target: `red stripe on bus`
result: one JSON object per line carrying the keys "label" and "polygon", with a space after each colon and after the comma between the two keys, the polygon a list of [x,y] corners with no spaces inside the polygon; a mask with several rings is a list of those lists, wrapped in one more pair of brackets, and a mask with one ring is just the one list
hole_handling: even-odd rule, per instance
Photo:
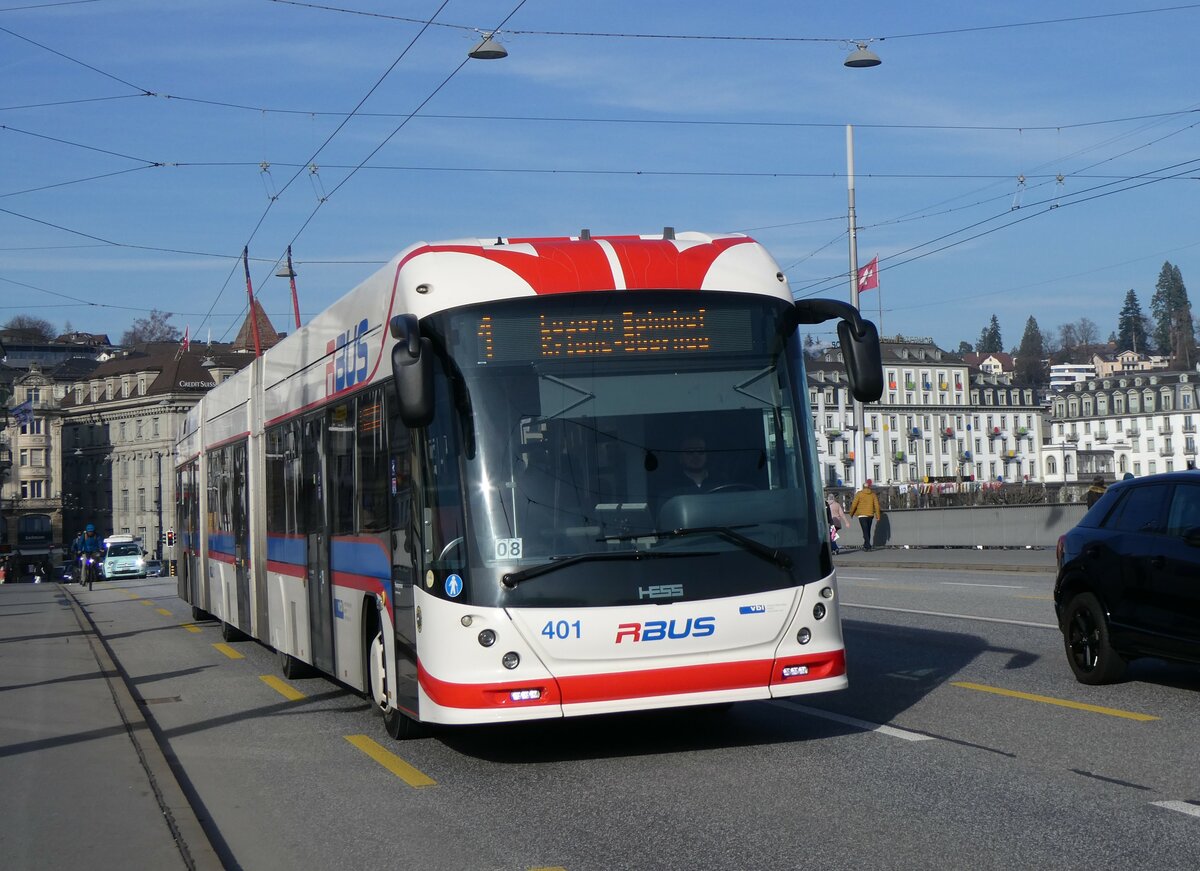
{"label": "red stripe on bus", "polygon": [[[612,673],[548,678],[544,681],[516,680],[501,683],[473,684],[456,683],[435,678],[418,661],[418,678],[421,686],[432,701],[443,707],[462,708],[489,708],[501,705],[535,703],[530,701],[512,702],[508,696],[512,691],[538,688],[543,692],[536,704],[567,704],[612,701],[797,683],[837,676],[845,673],[845,650],[836,651],[770,660],[753,660]],[[807,674],[783,678],[783,668],[794,666],[807,666]]]}
{"label": "red stripe on bus", "polygon": [[307,571],[305,566],[281,561],[267,560],[267,569],[272,572],[292,577],[302,578],[306,577]]}

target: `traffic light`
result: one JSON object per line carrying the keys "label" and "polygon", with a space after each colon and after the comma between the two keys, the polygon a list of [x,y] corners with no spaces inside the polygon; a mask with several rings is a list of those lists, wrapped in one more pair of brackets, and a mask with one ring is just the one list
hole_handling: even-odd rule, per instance
{"label": "traffic light", "polygon": [[175,534],[173,530],[168,530],[166,533],[166,546],[169,548],[174,546],[175,540]]}

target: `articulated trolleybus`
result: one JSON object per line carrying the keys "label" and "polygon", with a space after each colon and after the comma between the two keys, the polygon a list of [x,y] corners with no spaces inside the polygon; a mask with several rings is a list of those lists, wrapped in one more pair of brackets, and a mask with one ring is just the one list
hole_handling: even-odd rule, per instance
{"label": "articulated trolleybus", "polygon": [[417,723],[476,724],[753,700],[837,690],[846,686],[845,655],[798,326],[835,319],[853,395],[874,401],[883,389],[877,330],[846,302],[794,300],[776,261],[752,238],[673,232],[663,235],[469,240],[412,246],[322,314],[206,395],[188,416],[178,446],[179,594],[198,614],[222,621],[227,639],[248,634],[277,650],[285,675],[322,671],[374,699],[392,736],[408,736]]}

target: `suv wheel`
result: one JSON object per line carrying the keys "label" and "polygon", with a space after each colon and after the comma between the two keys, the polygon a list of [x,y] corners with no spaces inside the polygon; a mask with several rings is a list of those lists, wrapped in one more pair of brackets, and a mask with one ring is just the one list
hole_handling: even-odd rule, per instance
{"label": "suv wheel", "polygon": [[1126,662],[1112,647],[1105,613],[1096,597],[1090,593],[1082,593],[1071,599],[1067,606],[1063,628],[1065,648],[1069,664],[1077,680],[1082,683],[1092,685],[1111,683],[1120,679],[1125,670]]}

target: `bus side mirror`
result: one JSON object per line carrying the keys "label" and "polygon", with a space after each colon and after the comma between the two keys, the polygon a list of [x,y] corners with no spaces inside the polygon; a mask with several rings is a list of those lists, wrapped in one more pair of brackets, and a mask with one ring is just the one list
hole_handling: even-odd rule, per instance
{"label": "bus side mirror", "polygon": [[412,314],[401,314],[393,317],[390,323],[391,334],[397,341],[391,352],[392,371],[399,403],[399,414],[406,427],[415,428],[427,426],[433,419],[433,360],[432,345],[429,339],[420,336],[418,319]]}
{"label": "bus side mirror", "polygon": [[880,343],[877,329],[873,322],[863,319],[861,334],[855,332],[854,326],[847,320],[838,322],[837,330],[843,354],[844,362],[853,395],[859,402],[875,402],[881,398],[883,391],[883,380]]}
{"label": "bus side mirror", "polygon": [[827,299],[807,299],[796,302],[794,307],[796,322],[811,324],[822,323],[833,318],[840,318],[837,329],[845,367],[854,398],[861,402],[873,402],[879,400],[883,392],[883,378],[880,346],[877,328],[872,322],[863,318],[855,307],[845,302]]}

